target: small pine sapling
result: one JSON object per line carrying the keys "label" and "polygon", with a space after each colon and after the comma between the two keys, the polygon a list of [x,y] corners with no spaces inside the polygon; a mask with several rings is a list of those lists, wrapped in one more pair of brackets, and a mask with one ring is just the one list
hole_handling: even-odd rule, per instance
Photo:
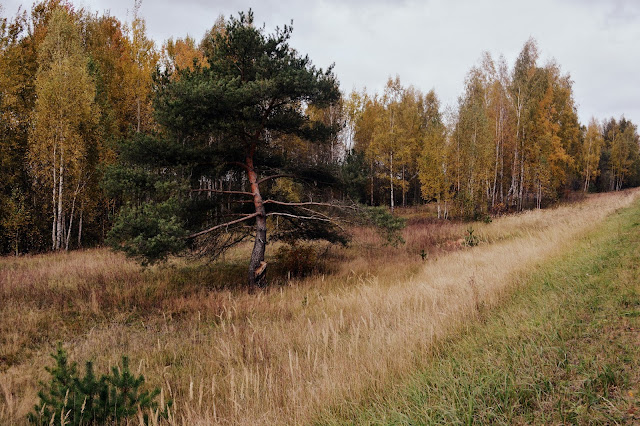
{"label": "small pine sapling", "polygon": [[464,244],[469,247],[473,247],[478,245],[479,243],[479,238],[475,235],[474,234],[474,229],[470,226],[467,230],[467,236],[465,236],[464,240]]}
{"label": "small pine sapling", "polygon": [[149,424],[148,411],[152,410],[160,417],[167,418],[171,402],[169,401],[163,411],[159,411],[155,399],[160,392],[157,388],[152,391],[143,389],[145,378],[141,375],[137,377],[129,370],[129,361],[126,356],[122,356],[122,368],[112,367],[112,375],[103,375],[99,378],[94,374],[92,362],[86,361],[84,377],[79,377],[76,362],[70,363],[65,351],[59,343],[57,349],[52,356],[56,363],[52,368],[44,367],[52,375],[49,384],[41,383],[43,387],[38,393],[40,402],[28,416],[29,422],[42,425],[49,424],[81,425],[114,423],[142,412],[143,424]]}

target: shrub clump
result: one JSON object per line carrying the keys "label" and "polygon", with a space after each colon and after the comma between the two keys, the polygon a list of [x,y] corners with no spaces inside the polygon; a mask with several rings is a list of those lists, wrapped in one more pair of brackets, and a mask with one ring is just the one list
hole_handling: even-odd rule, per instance
{"label": "shrub clump", "polygon": [[317,269],[318,265],[318,254],[315,248],[310,244],[301,244],[295,241],[280,247],[275,255],[277,263],[282,272],[290,277],[303,277],[309,275]]}

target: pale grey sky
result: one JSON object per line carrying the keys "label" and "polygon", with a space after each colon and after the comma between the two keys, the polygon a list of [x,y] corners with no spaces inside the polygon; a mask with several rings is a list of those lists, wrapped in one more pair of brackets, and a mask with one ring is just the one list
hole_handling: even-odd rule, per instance
{"label": "pale grey sky", "polygon": [[[463,88],[465,75],[478,61],[483,51],[489,51],[495,59],[502,53],[511,67],[526,40],[530,37],[537,39],[541,54],[541,65],[552,57],[560,64],[564,73],[570,73],[574,83],[574,95],[581,121],[585,125],[591,116],[601,119],[623,115],[640,125],[640,0],[457,0],[308,0],[303,2],[267,0],[258,1],[240,0],[143,0],[141,14],[146,20],[149,34],[159,45],[170,37],[183,37],[188,34],[199,40],[220,14],[226,17],[252,7],[257,24],[265,23],[268,32],[293,20],[292,46],[309,56],[316,65],[325,68],[333,62],[344,92],[366,87],[369,92],[382,90],[389,76],[399,75],[404,86],[413,85],[424,92],[434,88],[444,105],[454,105]],[[123,21],[128,20],[127,12],[133,8],[133,0],[75,0],[74,5],[100,12],[108,11]],[[2,0],[5,16],[15,14],[20,4],[30,10],[31,1]]]}

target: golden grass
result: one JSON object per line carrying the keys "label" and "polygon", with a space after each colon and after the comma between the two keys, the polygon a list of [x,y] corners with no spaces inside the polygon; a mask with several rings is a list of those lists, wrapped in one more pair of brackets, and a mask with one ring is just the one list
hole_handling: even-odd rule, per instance
{"label": "golden grass", "polygon": [[[638,198],[639,191],[596,195],[576,204],[500,218],[488,224],[472,224],[481,245],[463,249],[458,242],[466,233],[469,224],[415,220],[405,232],[406,246],[400,248],[380,247],[379,237],[367,229],[356,230],[356,244],[347,249],[333,248],[324,256],[334,273],[310,277],[254,294],[219,281],[233,276],[220,270],[238,268],[244,278],[244,266],[233,257],[224,264],[192,266],[180,259],[168,266],[145,269],[107,250],[89,250],[75,253],[0,259],[0,423],[20,422],[35,403],[38,380],[47,379],[43,366],[51,364],[48,355],[57,339],[63,341],[73,360],[94,359],[98,372],[117,362],[122,354],[128,354],[152,386],[162,386],[164,398],[174,398],[172,424],[270,424],[307,423],[324,407],[373,395],[406,376],[424,362],[432,341],[446,334],[497,301],[502,293],[518,285],[518,272],[534,267],[536,263],[565,249],[577,235],[596,225],[604,218]],[[427,262],[419,255],[422,250],[429,254]]]}
{"label": "golden grass", "polygon": [[562,253],[522,274],[523,284],[510,292],[493,310],[481,309],[477,320],[467,322],[452,335],[433,346],[433,355],[409,379],[389,386],[382,392],[357,404],[350,403],[328,408],[315,420],[316,424],[553,424],[638,424],[640,378],[637,330],[640,330],[640,285],[638,265],[640,256],[636,249],[640,240],[640,202],[608,218],[596,229],[584,234]]}

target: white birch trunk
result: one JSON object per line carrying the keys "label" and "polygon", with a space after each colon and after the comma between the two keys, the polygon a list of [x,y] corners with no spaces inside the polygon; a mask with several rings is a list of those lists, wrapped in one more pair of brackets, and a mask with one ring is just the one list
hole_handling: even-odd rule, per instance
{"label": "white birch trunk", "polygon": [[59,180],[57,206],[57,228],[55,245],[55,249],[58,250],[62,247],[63,231],[63,197],[64,175],[64,149],[65,148],[61,147],[60,161],[59,172]]}
{"label": "white birch trunk", "polygon": [[81,241],[82,234],[83,218],[83,206],[81,206],[80,213],[79,221],[78,234],[78,240],[77,238],[78,248],[79,248],[82,246]]}
{"label": "white birch trunk", "polygon": [[53,157],[53,164],[52,171],[53,169],[52,200],[52,208],[53,212],[52,227],[52,250],[56,250],[55,249],[57,230],[57,224],[56,191],[57,176],[56,171],[57,167],[56,166],[56,161],[57,155],[56,144],[54,144]]}
{"label": "white birch trunk", "polygon": [[69,251],[69,246],[72,228],[75,212],[75,206],[77,197],[80,190],[80,184],[79,181],[74,192],[73,198],[72,201],[72,207],[71,209],[69,225],[65,241],[65,251]]}

